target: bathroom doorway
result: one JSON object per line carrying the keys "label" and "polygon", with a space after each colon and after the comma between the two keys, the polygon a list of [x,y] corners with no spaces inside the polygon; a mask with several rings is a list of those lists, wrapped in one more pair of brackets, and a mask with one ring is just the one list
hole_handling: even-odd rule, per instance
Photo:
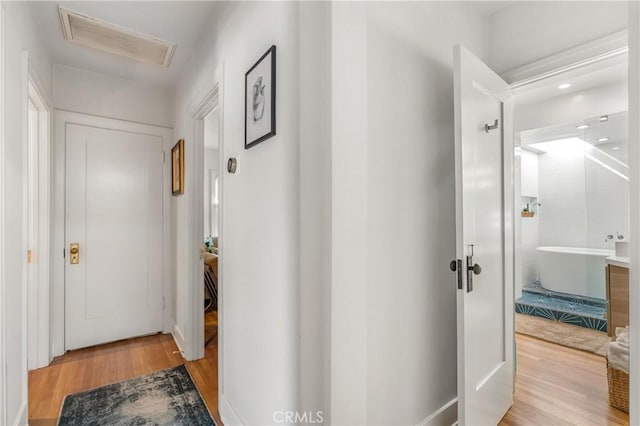
{"label": "bathroom doorway", "polygon": [[[575,423],[589,423],[599,418],[618,424],[628,424],[624,403],[610,398],[607,381],[612,363],[620,355],[610,353],[611,341],[628,339],[629,285],[630,179],[628,156],[628,108],[627,55],[623,53],[533,81],[515,86],[514,128],[515,148],[515,324],[518,370],[530,381],[529,386],[539,386],[556,408],[544,413],[546,422],[567,421],[570,407],[582,406],[580,413],[588,418],[572,417]],[[576,393],[563,388],[562,380],[580,384]],[[521,376],[516,382],[516,399],[528,397],[518,392]],[[519,413],[511,411],[505,421],[517,419]]]}

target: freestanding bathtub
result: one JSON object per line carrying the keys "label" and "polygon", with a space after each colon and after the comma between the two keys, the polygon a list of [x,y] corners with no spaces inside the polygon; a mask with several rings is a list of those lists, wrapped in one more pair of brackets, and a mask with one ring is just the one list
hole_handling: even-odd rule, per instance
{"label": "freestanding bathtub", "polygon": [[537,247],[538,255],[538,261],[540,281],[543,287],[554,291],[602,299],[606,299],[605,278],[605,270],[606,258],[615,254],[615,250],[584,248],[543,246],[545,247]]}

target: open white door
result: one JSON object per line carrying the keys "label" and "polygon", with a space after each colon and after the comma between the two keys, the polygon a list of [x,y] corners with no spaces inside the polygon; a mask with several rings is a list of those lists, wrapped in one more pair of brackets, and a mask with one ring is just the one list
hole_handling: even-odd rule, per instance
{"label": "open white door", "polygon": [[458,387],[458,425],[496,425],[512,405],[514,385],[513,298],[513,166],[512,98],[509,85],[477,58],[462,46],[456,46],[454,51],[456,197],[456,244],[457,272]]}

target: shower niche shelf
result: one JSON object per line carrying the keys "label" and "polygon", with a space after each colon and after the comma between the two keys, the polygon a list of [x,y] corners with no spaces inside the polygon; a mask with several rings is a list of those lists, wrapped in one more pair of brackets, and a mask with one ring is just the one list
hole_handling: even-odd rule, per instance
{"label": "shower niche shelf", "polygon": [[521,206],[520,216],[524,218],[532,218],[536,216],[539,204],[536,197],[526,196],[522,196],[521,199],[522,199]]}

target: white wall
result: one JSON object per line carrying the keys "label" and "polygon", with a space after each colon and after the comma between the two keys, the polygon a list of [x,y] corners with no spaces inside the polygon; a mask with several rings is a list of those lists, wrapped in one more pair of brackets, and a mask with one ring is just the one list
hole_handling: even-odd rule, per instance
{"label": "white wall", "polygon": [[329,302],[331,297],[332,255],[331,245],[332,237],[332,178],[331,174],[332,138],[332,58],[332,4],[328,2],[309,2],[299,7],[299,81],[300,159],[299,163],[300,231],[300,379],[300,406],[304,411],[315,412],[322,409],[326,425],[330,423],[330,387],[331,380],[328,376],[330,370],[331,338],[331,307]]}
{"label": "white wall", "polygon": [[[231,155],[239,158],[237,175],[223,174],[223,224],[220,243],[222,252],[223,307],[221,320],[223,335],[222,360],[224,368],[221,395],[223,420],[234,423],[234,415],[245,424],[272,424],[273,411],[296,408],[298,401],[298,268],[299,263],[298,198],[298,70],[297,30],[298,8],[297,3],[279,2],[275,3],[222,3],[194,55],[186,66],[177,86],[175,138],[185,138],[186,161],[186,190],[184,196],[172,199],[176,216],[175,231],[177,239],[177,328],[183,328],[186,314],[183,307],[189,290],[188,271],[185,254],[198,248],[186,246],[193,198],[190,182],[199,177],[193,176],[192,131],[186,124],[187,107],[202,89],[209,86],[216,71],[224,65],[224,116],[223,121],[224,143],[220,148],[220,155],[225,160]],[[272,44],[277,45],[277,136],[244,151],[244,74]]]}
{"label": "white wall", "polygon": [[517,2],[490,17],[490,40],[489,65],[499,74],[610,34],[625,29],[628,24],[628,2],[602,1],[524,1]]}
{"label": "white wall", "polygon": [[175,93],[171,90],[160,86],[148,85],[138,82],[83,69],[60,65],[55,65],[53,73],[54,79],[53,91],[55,108],[63,110],[141,123],[167,127],[173,127]]}
{"label": "white wall", "polygon": [[15,421],[26,422],[26,399],[27,395],[26,382],[26,348],[23,344],[26,332],[24,291],[26,284],[23,273],[25,264],[26,236],[24,232],[23,223],[26,214],[23,210],[23,157],[25,150],[26,130],[23,126],[23,117],[27,110],[25,86],[26,78],[23,67],[23,50],[28,51],[30,60],[44,91],[44,96],[50,100],[52,96],[51,62],[34,26],[25,3],[19,2],[5,2],[5,74],[4,161],[3,189],[5,194],[5,222],[2,230],[4,241],[4,279],[6,284],[3,317],[8,320],[6,331],[6,363],[0,372],[7,381],[7,394],[0,396],[6,398],[6,413],[0,413],[0,424],[11,424]]}
{"label": "white wall", "polygon": [[[447,265],[455,256],[453,77],[453,46],[461,42],[482,60],[488,58],[488,22],[467,4],[445,3],[373,3],[368,6],[367,51],[368,78],[367,236],[367,423],[372,424],[418,424],[457,396],[456,365],[456,280]],[[447,420],[441,418],[433,423],[442,423]]]}

